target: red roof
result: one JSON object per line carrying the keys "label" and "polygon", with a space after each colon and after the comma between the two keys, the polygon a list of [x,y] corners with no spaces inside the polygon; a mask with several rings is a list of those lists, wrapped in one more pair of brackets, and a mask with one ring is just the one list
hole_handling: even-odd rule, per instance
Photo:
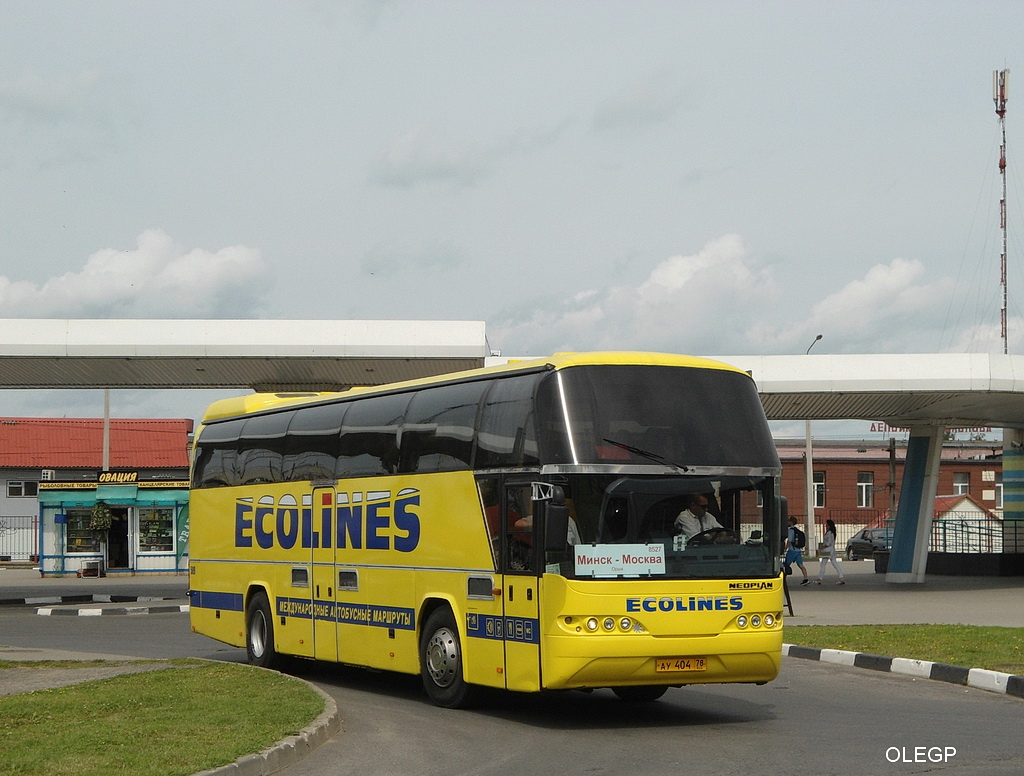
{"label": "red roof", "polygon": [[[0,467],[29,468],[102,468],[104,419],[40,418],[0,418]],[[110,419],[110,469],[177,468],[188,466],[188,438],[194,423],[189,419]]]}
{"label": "red roof", "polygon": [[965,501],[972,505],[979,511],[991,518],[995,515],[986,507],[969,494],[958,494],[956,495],[938,495],[935,497],[934,512],[937,515],[949,512],[964,511],[962,506]]}

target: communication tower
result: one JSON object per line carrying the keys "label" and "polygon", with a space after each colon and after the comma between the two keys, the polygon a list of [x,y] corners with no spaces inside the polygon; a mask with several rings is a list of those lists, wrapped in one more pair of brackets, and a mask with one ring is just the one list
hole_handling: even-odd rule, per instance
{"label": "communication tower", "polygon": [[1005,124],[1006,102],[1008,98],[1008,80],[1010,71],[1006,69],[1001,71],[994,71],[993,84],[993,97],[995,104],[995,110],[999,120],[1001,135],[999,166],[1001,180],[1000,219],[1000,225],[1002,236],[1002,250],[1000,258],[1000,279],[1002,294],[1002,304],[1000,313],[1001,325],[1001,334],[1004,354],[1008,353],[1007,340],[1007,221],[1006,198],[1007,187],[1006,180],[1006,133]]}

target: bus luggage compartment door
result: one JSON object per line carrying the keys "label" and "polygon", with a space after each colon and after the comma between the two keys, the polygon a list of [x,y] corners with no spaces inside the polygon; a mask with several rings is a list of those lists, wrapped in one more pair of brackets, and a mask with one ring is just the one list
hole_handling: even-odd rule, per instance
{"label": "bus luggage compartment door", "polygon": [[540,689],[540,646],[538,592],[538,579],[533,576],[506,575],[504,582],[504,615],[502,624],[505,649],[505,673],[507,690],[535,691]]}

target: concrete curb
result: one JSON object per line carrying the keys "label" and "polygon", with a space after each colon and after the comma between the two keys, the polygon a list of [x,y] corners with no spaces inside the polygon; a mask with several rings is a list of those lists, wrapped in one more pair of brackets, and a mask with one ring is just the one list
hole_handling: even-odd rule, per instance
{"label": "concrete curb", "polygon": [[0,599],[0,606],[35,606],[43,604],[63,605],[70,604],[95,603],[118,603],[164,601],[169,599],[162,597],[127,595],[112,595],[94,594],[90,595],[33,596],[18,598],[6,598]]}
{"label": "concrete curb", "polygon": [[43,616],[92,616],[115,615],[131,615],[190,612],[190,604],[165,604],[159,605],[137,606],[133,607],[51,608],[45,607],[37,608],[35,614]]}
{"label": "concrete curb", "polygon": [[325,710],[308,726],[294,736],[289,736],[259,753],[242,756],[232,763],[212,769],[203,771],[193,776],[268,776],[300,761],[339,732],[341,728],[341,721],[336,702],[324,691],[312,684],[305,682],[325,700]]}
{"label": "concrete curb", "polygon": [[984,669],[962,667],[933,662],[890,657],[830,649],[825,649],[783,644],[783,656],[813,660],[941,681],[1024,698],[1024,676],[1013,675]]}

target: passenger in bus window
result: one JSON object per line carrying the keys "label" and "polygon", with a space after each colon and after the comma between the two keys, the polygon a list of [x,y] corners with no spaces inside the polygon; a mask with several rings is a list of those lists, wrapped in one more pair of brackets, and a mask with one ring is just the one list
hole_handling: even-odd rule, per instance
{"label": "passenger in bus window", "polygon": [[688,499],[687,508],[676,517],[674,525],[676,531],[688,538],[709,530],[723,527],[715,517],[708,512],[708,498],[701,494],[693,494]]}

